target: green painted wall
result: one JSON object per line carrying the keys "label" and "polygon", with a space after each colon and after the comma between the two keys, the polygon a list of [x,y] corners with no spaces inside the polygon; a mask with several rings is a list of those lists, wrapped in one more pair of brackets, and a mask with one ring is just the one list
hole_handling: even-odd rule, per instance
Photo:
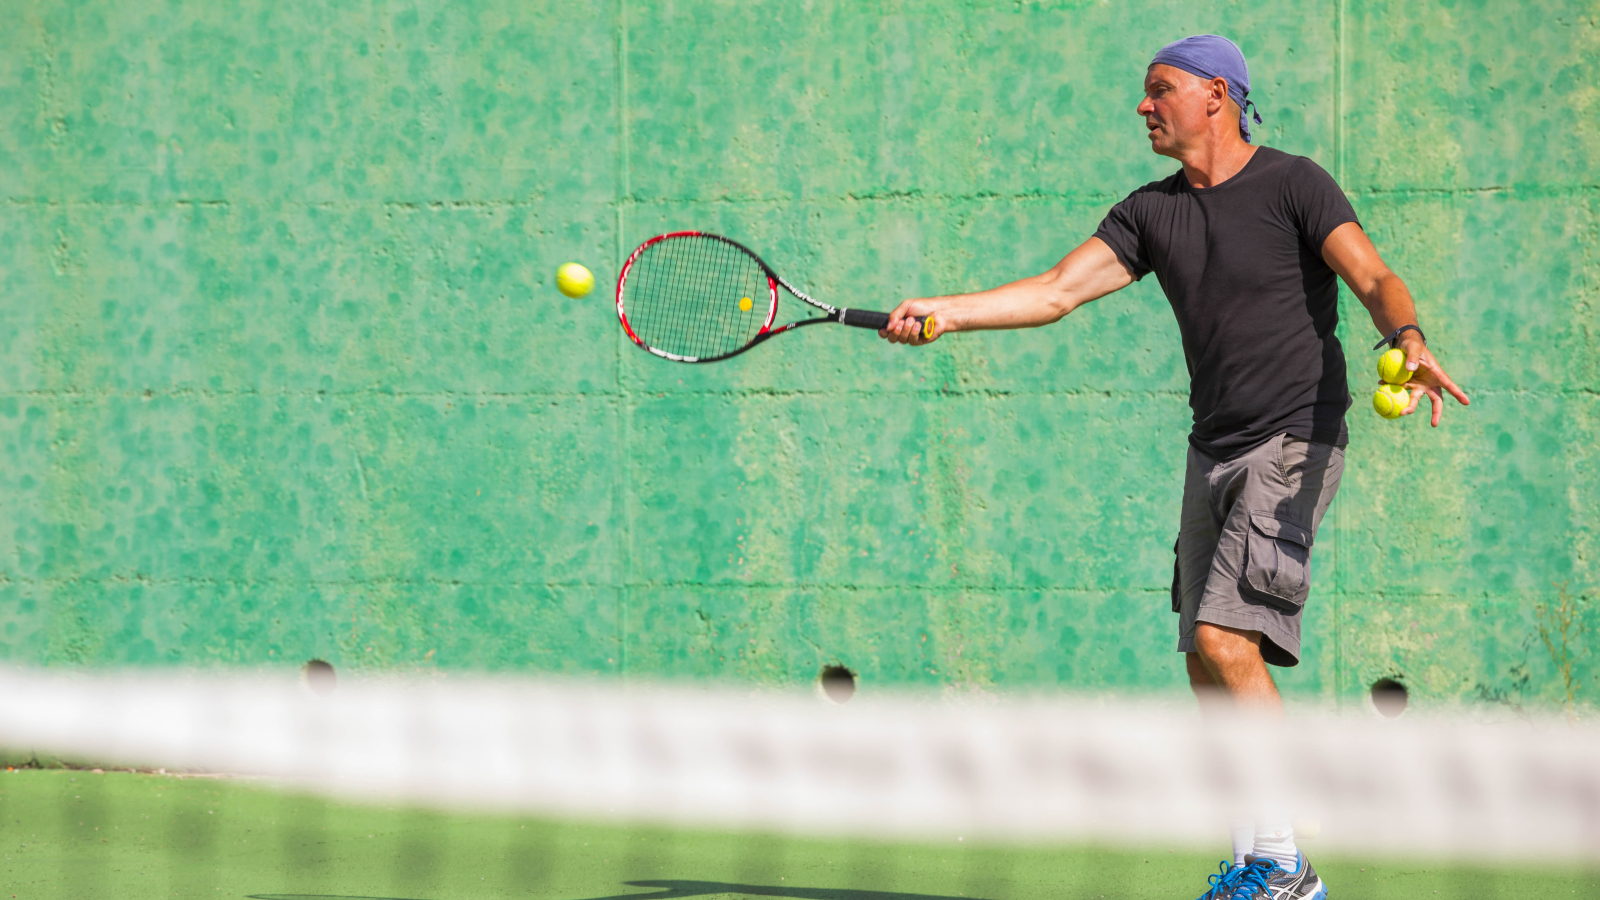
{"label": "green painted wall", "polygon": [[[820,297],[885,309],[903,295],[972,289],[1040,271],[1088,235],[1111,202],[1174,165],[1149,153],[1134,111],[1145,61],[1160,44],[1197,30],[1231,33],[1250,56],[1269,145],[1314,157],[1339,177],[1389,262],[1412,284],[1433,345],[1476,401],[1431,432],[1420,418],[1386,424],[1357,402],[1346,484],[1320,539],[1305,663],[1282,679],[1298,695],[1355,698],[1378,676],[1402,675],[1420,698],[1555,703],[1565,690],[1537,627],[1565,584],[1579,625],[1600,628],[1595,565],[1600,494],[1600,12],[1589,2],[1316,3],[884,2],[57,2],[4,1],[0,76],[0,655],[14,663],[295,665],[316,655],[344,668],[477,669],[804,681],[835,660],[860,671],[865,684],[1170,689],[1182,680],[1167,597],[1188,417],[1177,331],[1154,278],[1038,332],[957,336],[923,351],[889,347],[847,329],[812,329],[711,368],[669,365],[627,345],[604,294],[626,250],[666,228],[699,227],[739,236]],[[571,258],[594,267],[603,287],[579,302],[554,292],[554,266]],[[1366,396],[1372,327],[1346,296],[1356,387]],[[1580,700],[1600,693],[1584,636],[1573,633]]]}

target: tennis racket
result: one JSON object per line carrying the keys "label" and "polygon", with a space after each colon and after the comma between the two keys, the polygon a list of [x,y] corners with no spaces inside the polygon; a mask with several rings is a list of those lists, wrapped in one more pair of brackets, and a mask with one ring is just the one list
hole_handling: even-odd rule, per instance
{"label": "tennis racket", "polygon": [[[625,332],[639,347],[665,359],[690,363],[719,361],[735,356],[778,334],[804,326],[828,322],[875,330],[886,329],[891,316],[881,311],[832,307],[800,291],[775,273],[753,251],[726,237],[702,232],[686,231],[665,234],[647,240],[630,255],[619,273],[616,298],[618,317]],[[775,327],[780,288],[824,313]],[[934,318],[913,318],[925,338],[932,338]]]}

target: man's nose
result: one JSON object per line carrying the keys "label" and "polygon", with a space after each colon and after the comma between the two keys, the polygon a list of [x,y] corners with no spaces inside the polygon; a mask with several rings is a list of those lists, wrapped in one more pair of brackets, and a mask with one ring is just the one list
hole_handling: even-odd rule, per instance
{"label": "man's nose", "polygon": [[1136,109],[1137,114],[1144,116],[1152,115],[1154,111],[1153,102],[1147,97],[1140,102]]}

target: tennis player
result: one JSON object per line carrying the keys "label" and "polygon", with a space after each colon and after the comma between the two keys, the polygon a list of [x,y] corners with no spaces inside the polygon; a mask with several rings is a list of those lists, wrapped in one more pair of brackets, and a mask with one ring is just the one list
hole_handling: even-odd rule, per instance
{"label": "tennis player", "polygon": [[[1350,405],[1344,351],[1337,337],[1337,275],[1363,303],[1385,342],[1404,350],[1413,388],[1406,415],[1427,395],[1434,427],[1439,424],[1446,391],[1464,406],[1469,400],[1430,353],[1406,284],[1385,265],[1334,178],[1310,159],[1250,143],[1254,108],[1245,58],[1236,44],[1218,35],[1198,35],[1168,44],[1149,63],[1139,106],[1153,151],[1182,163],[1174,175],[1139,188],[1111,208],[1094,234],[1046,273],[981,293],[903,301],[880,336],[898,344],[924,344],[948,332],[1043,326],[1154,271],[1176,315],[1191,381],[1192,416],[1171,605],[1178,618],[1178,650],[1185,654],[1189,680],[1204,709],[1219,701],[1281,714],[1281,701],[1268,667],[1299,663],[1303,609],[1309,594],[1309,561],[1318,527],[1339,486],[1348,436],[1345,415]],[[1238,897],[1321,900],[1327,890],[1300,851],[1286,814],[1235,827],[1233,864],[1225,861],[1202,900]],[[906,318],[935,315],[935,332],[925,340]]]}

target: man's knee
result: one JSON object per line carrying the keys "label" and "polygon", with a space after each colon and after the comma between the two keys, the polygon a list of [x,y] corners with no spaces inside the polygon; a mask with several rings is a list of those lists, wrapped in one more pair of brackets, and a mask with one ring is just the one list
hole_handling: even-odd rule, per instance
{"label": "man's knee", "polygon": [[1227,670],[1239,665],[1252,665],[1261,660],[1260,646],[1261,632],[1216,625],[1202,622],[1197,625],[1195,635],[1196,653],[1206,668],[1211,671]]}
{"label": "man's knee", "polygon": [[1191,689],[1199,703],[1203,713],[1232,708],[1232,699],[1230,694],[1212,674],[1196,652],[1187,652],[1185,656]]}

